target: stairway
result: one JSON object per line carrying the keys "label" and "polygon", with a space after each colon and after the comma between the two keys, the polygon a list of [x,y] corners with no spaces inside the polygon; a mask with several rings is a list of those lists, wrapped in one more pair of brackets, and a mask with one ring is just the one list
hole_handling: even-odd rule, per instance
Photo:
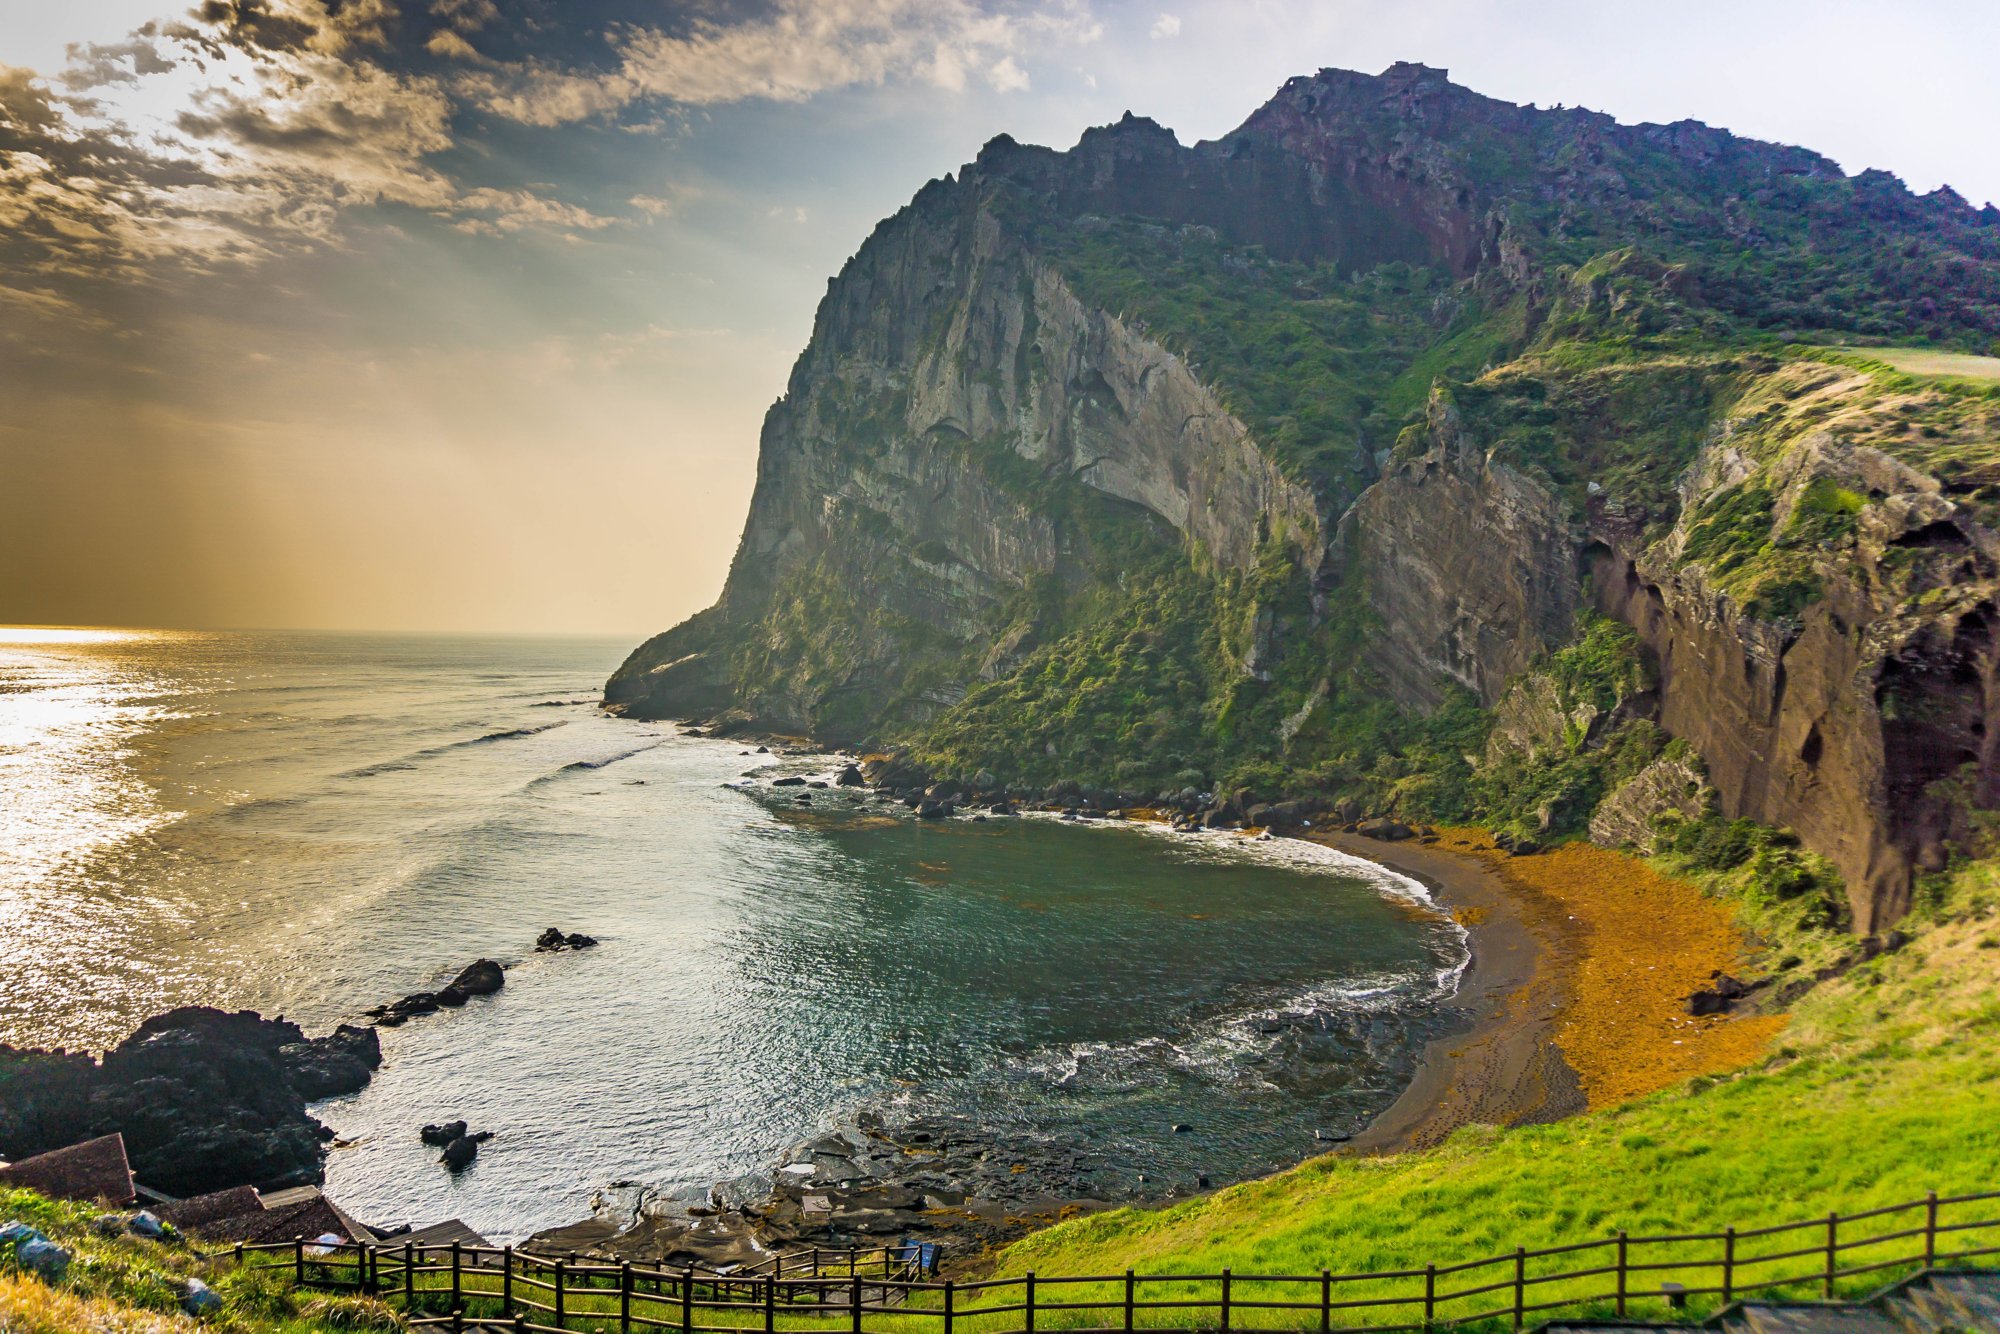
{"label": "stairway", "polygon": [[[1859,1301],[1782,1303],[1744,1302],[1731,1305],[1697,1327],[1725,1334],[2000,1334],[2000,1272],[1939,1270],[1919,1274]],[[1554,1321],[1543,1327],[1543,1334],[1629,1334],[1636,1329],[1688,1329],[1678,1325]]]}

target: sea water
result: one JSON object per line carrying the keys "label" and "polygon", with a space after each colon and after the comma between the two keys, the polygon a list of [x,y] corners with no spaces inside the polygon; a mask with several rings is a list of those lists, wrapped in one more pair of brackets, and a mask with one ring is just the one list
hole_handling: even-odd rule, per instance
{"label": "sea water", "polygon": [[[315,1108],[341,1138],[328,1159],[328,1188],[350,1211],[379,1224],[459,1216],[497,1240],[577,1218],[613,1182],[684,1191],[776,1165],[785,1147],[870,1109],[888,1118],[969,1113],[995,1140],[1088,1145],[1106,1196],[1143,1195],[1277,1169],[1326,1146],[1315,1135],[1353,1130],[1395,1097],[1451,993],[1463,937],[1407,880],[1302,844],[1027,819],[925,822],[862,794],[768,788],[773,773],[824,768],[823,757],[746,754],[746,745],[603,715],[598,686],[629,646],[622,640],[133,632],[58,635],[0,630],[0,1042],[101,1050],[159,1010],[193,1002],[285,1014],[315,1031],[447,978],[481,955],[510,965],[502,993],[382,1032],[385,1064],[368,1090]],[[461,1118],[495,1134],[471,1169],[453,1178],[415,1137],[422,1122]],[[597,949],[537,955],[532,941],[547,925],[597,936]]]}

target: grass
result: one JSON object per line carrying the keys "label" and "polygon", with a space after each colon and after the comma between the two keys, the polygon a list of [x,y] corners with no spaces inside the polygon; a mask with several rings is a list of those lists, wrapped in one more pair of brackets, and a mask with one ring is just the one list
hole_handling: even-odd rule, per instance
{"label": "grass", "polygon": [[[1512,1129],[1468,1128],[1433,1152],[1369,1159],[1327,1156],[1280,1175],[1162,1210],[1123,1210],[1068,1222],[1020,1242],[999,1258],[999,1273],[1188,1273],[1418,1270],[1528,1248],[1602,1239],[1617,1231],[1664,1233],[1807,1219],[1916,1199],[1932,1188],[1946,1193],[1987,1189],[2000,1179],[2000,1124],[1990,1115],[2000,1080],[2000,950],[1990,919],[1977,917],[1934,928],[1901,952],[1879,958],[1822,987],[1801,1004],[1782,1048],[1735,1075],[1704,1077],[1618,1107],[1556,1124]],[[1595,1290],[1587,1280],[1543,1288],[1551,1296]],[[1844,1292],[1872,1288],[1882,1277],[1843,1283]]]}
{"label": "grass", "polygon": [[[1128,1209],[1074,1219],[1029,1237],[995,1257],[989,1278],[956,1286],[953,1331],[986,1334],[1021,1328],[1027,1275],[1036,1275],[1037,1329],[1116,1325],[1128,1269],[1141,1302],[1189,1303],[1142,1309],[1137,1323],[1151,1329],[1213,1326],[1224,1272],[1231,1272],[1232,1326],[1247,1329],[1316,1326],[1321,1272],[1377,1276],[1332,1286],[1333,1300],[1398,1304],[1335,1310],[1334,1324],[1395,1323],[1419,1316],[1426,1264],[1440,1266],[1438,1318],[1504,1328],[1515,1289],[1515,1247],[1588,1247],[1520,1261],[1526,1301],[1608,1316],[1612,1278],[1575,1272],[1612,1263],[1617,1231],[1629,1235],[1632,1270],[1630,1315],[1666,1315],[1657,1285],[1670,1278],[1690,1288],[1689,1316],[1715,1309],[1719,1242],[1649,1237],[1800,1222],[1804,1228],[1739,1244],[1737,1285],[1771,1281],[1770,1296],[1808,1298],[1819,1295],[1825,1216],[1986,1189],[2000,1179],[2000,1123],[1992,1117],[2000,1068],[2000,867],[1976,862],[1937,877],[1915,941],[1823,985],[1797,1008],[1778,1048],[1744,1069],[1709,1074],[1557,1124],[1517,1128],[1469,1127],[1435,1150],[1384,1158],[1321,1157],[1288,1172],[1161,1209]],[[0,1190],[0,1216],[32,1223],[77,1254],[60,1287],[0,1272],[0,1327],[8,1334],[153,1334],[187,1324],[175,1312],[184,1280],[201,1276],[227,1303],[207,1324],[239,1334],[317,1334],[397,1328],[400,1318],[387,1301],[293,1289],[291,1252],[264,1252],[242,1269],[181,1244],[98,1234],[93,1209]],[[1889,1235],[1923,1224],[1922,1209],[1841,1226],[1841,1266],[1898,1261],[1887,1270],[1841,1278],[1836,1290],[1853,1296],[1911,1269],[1923,1239]],[[615,1267],[571,1270],[564,1326],[581,1334],[614,1334],[621,1326]],[[689,1316],[702,1329],[760,1328],[766,1320],[755,1282],[718,1294],[698,1283]],[[862,1328],[882,1334],[942,1334],[942,1293],[919,1293],[911,1306],[888,1309],[868,1290]],[[671,1279],[641,1277],[629,1309],[635,1328],[678,1328],[684,1311]],[[778,1306],[774,1327],[794,1332],[851,1327],[845,1280],[834,1279],[822,1308]],[[553,1325],[548,1265],[513,1276],[514,1312],[541,1326]],[[501,1316],[498,1273],[466,1266],[458,1302],[469,1319]],[[442,1314],[452,1305],[442,1250],[417,1280],[413,1316]],[[1941,1252],[2000,1243],[2000,1226],[1942,1234]],[[1982,1222],[2000,1216],[2000,1201],[1947,1206],[1942,1224]],[[310,1278],[351,1284],[353,1260],[337,1257],[309,1267]],[[1609,1009],[1618,978],[1579,988],[1583,1009]],[[392,1291],[402,1282],[393,1249],[382,1255],[381,1276]]]}
{"label": "grass", "polygon": [[1873,347],[1865,350],[1865,355],[1910,374],[1952,377],[1984,381],[2000,381],[2000,356],[1987,356],[1919,348],[1887,347]]}
{"label": "grass", "polygon": [[340,1334],[347,1331],[397,1329],[398,1318],[386,1305],[369,1299],[294,1289],[288,1275],[256,1267],[240,1269],[226,1259],[211,1260],[182,1240],[151,1242],[127,1235],[103,1236],[93,1227],[98,1208],[51,1200],[26,1190],[0,1188],[0,1221],[19,1221],[34,1226],[73,1254],[64,1282],[54,1287],[0,1265],[0,1329],[9,1334],[150,1334],[189,1327],[179,1307],[187,1279],[199,1277],[223,1297],[223,1309],[200,1322],[207,1328],[232,1334]]}

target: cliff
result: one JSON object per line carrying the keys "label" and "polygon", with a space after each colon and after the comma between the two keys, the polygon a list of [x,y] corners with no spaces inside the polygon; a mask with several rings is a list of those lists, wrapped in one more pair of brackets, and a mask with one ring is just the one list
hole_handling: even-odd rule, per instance
{"label": "cliff", "polygon": [[1128,790],[1345,800],[1418,818],[1482,818],[1528,838],[1623,829],[1694,843],[1736,818],[1789,829],[1845,883],[1828,912],[1873,931],[1907,909],[1920,877],[1981,842],[1996,797],[1994,596],[2000,390],[1974,381],[1909,376],[1835,345],[1898,339],[1987,351],[2000,333],[2000,213],[1699,125],[1623,126],[1593,112],[1515,107],[1457,88],[1437,70],[1398,65],[1377,78],[1336,70],[1293,80],[1232,135],[1191,147],[1132,115],[1061,153],[999,139],[878,228],[828,288],[809,344],[763,428],[755,497],[718,605],[638,648],[606,687],[612,708],[903,747],[934,770],[1003,783],[1079,778]]}

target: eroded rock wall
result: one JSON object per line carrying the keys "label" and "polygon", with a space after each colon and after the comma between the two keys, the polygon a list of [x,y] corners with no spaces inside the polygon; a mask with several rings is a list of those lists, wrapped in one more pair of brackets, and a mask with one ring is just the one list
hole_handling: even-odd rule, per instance
{"label": "eroded rock wall", "polygon": [[[934,185],[872,238],[831,287],[785,397],[767,415],[751,513],[719,608],[641,647],[609,685],[608,701],[638,716],[688,715],[732,705],[764,725],[843,739],[867,734],[895,698],[900,722],[954,702],[975,678],[1002,670],[1007,649],[981,656],[975,646],[1004,639],[1007,601],[1038,575],[1088,580],[1089,516],[1053,501],[1049,486],[1073,483],[1087,494],[1132,507],[1214,569],[1245,570],[1274,533],[1303,553],[1319,552],[1321,521],[1311,493],[1286,478],[1182,359],[1107,311],[1088,308],[979,204],[978,182]],[[927,677],[917,697],[895,691],[919,672]]]}

